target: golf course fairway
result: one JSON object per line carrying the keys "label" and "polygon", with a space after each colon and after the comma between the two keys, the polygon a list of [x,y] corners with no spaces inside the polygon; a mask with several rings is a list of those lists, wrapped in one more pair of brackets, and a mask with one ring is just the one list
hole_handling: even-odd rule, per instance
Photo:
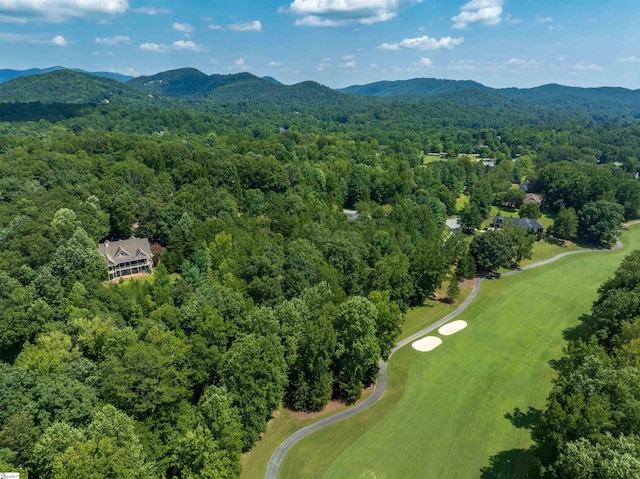
{"label": "golf course fairway", "polygon": [[560,357],[568,335],[581,324],[580,316],[588,315],[599,285],[612,275],[625,255],[640,246],[640,226],[634,226],[620,236],[625,247],[614,251],[592,252],[565,257],[553,263],[508,277],[483,282],[478,296],[457,319],[469,323],[465,329],[450,336],[441,336],[443,343],[433,351],[421,352],[407,346],[395,353],[389,364],[389,384],[386,392],[376,404],[362,413],[321,430],[300,441],[284,458],[279,475],[282,479],[305,478],[410,478],[439,479],[524,477],[532,458],[527,449],[531,443],[529,430],[523,427],[530,418],[529,408],[543,409],[554,374],[550,362]]}

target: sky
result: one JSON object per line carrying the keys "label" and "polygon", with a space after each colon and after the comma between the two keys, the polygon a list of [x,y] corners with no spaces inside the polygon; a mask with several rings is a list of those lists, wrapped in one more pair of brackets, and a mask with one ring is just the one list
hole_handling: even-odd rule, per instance
{"label": "sky", "polygon": [[110,71],[134,76],[147,75],[176,68],[194,67],[208,74],[226,74],[247,71],[259,76],[271,76],[287,85],[311,79],[333,88],[384,80],[397,80],[421,77],[474,80],[492,87],[530,87],[550,83],[584,87],[613,86],[640,89],[640,0],[263,0],[259,1],[225,0],[0,0],[0,68],[25,69],[58,65],[92,71]]}

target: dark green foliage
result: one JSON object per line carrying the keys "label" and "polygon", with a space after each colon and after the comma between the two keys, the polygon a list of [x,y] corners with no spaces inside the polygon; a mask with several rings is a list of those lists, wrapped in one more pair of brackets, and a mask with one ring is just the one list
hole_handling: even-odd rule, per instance
{"label": "dark green foliage", "polygon": [[623,220],[623,207],[619,204],[608,201],[601,200],[595,202],[587,203],[580,211],[578,215],[578,220],[579,226],[578,230],[579,234],[586,242],[597,245],[613,245],[616,240],[618,231]]}
{"label": "dark green foliage", "polygon": [[530,218],[537,219],[541,217],[540,209],[538,205],[534,203],[526,203],[519,208],[518,215],[521,218]]}
{"label": "dark green foliage", "polygon": [[512,263],[514,247],[512,238],[503,229],[489,231],[475,237],[472,241],[469,248],[470,254],[474,257],[478,270],[485,271],[493,271],[502,268],[508,268]]}
{"label": "dark green foliage", "polygon": [[571,239],[576,236],[578,229],[578,219],[575,210],[572,208],[567,208],[561,207],[551,228],[550,229],[550,234],[557,238],[566,239]]}
{"label": "dark green foliage", "polygon": [[333,321],[337,339],[334,366],[334,373],[337,387],[341,397],[345,398],[347,404],[352,404],[359,398],[363,387],[372,384],[377,374],[377,367],[381,353],[378,339],[376,337],[376,324],[378,312],[374,304],[365,298],[359,297],[353,297],[339,306]]}
{"label": "dark green foliage", "polygon": [[478,207],[475,203],[467,203],[460,212],[459,219],[461,226],[462,231],[468,234],[473,233],[477,229],[479,229],[482,223],[482,215]]}
{"label": "dark green foliage", "polygon": [[232,405],[238,410],[243,428],[242,435],[242,446],[244,451],[249,450],[258,439],[266,427],[267,421],[282,399],[286,382],[286,363],[284,357],[284,348],[269,338],[250,334],[242,337],[235,341],[225,355],[221,369],[222,382],[227,387]]}

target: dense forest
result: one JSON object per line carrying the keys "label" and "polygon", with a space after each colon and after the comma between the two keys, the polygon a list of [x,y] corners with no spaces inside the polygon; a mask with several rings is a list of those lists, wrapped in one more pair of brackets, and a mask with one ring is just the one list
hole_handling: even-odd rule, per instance
{"label": "dense forest", "polygon": [[[640,155],[640,125],[630,121],[603,122],[587,113],[572,119],[570,113],[536,105],[525,109],[466,105],[414,98],[374,100],[323,91],[321,96],[305,94],[317,86],[306,84],[286,103],[252,102],[230,98],[190,103],[164,97],[161,107],[142,94],[130,104],[42,103],[3,103],[0,110],[0,294],[0,469],[26,471],[31,478],[130,477],[238,477],[242,452],[252,449],[280,402],[295,410],[318,411],[333,397],[351,405],[376,378],[379,361],[388,357],[408,308],[420,305],[445,283],[454,284],[481,271],[515,266],[529,255],[536,236],[516,227],[476,234],[494,205],[507,206],[529,218],[541,214],[537,206],[526,205],[519,183],[525,179],[543,199],[542,209],[556,219],[548,234],[600,247],[614,244],[621,221],[639,217],[640,187],[636,177]],[[107,265],[96,244],[134,236],[151,240],[156,267],[151,278],[107,284]],[[600,321],[603,328],[582,350],[597,350],[602,364],[614,368],[618,350],[637,337],[627,315],[633,315],[632,298],[614,319]],[[550,443],[540,431],[541,457],[550,472],[575,436]],[[93,83],[78,84],[83,74],[52,72],[78,91],[104,95]],[[448,234],[446,218],[459,213],[465,233]],[[124,99],[132,87],[100,78],[100,85],[113,86]],[[617,424],[630,424],[621,419],[601,431],[618,441]],[[443,153],[444,161],[426,162],[425,152]],[[345,216],[342,208],[356,209],[358,218]],[[459,212],[455,202],[463,195],[468,199]],[[496,167],[486,166],[479,158],[493,158]],[[34,79],[22,84],[34,89]]]}

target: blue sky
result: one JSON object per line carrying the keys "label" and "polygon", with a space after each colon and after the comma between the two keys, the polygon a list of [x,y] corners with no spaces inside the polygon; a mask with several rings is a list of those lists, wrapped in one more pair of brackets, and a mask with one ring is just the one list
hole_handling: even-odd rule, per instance
{"label": "blue sky", "polygon": [[182,67],[194,67],[208,74],[247,71],[260,76],[268,75],[288,84],[311,79],[334,88],[377,81],[427,77],[475,80],[492,87],[530,87],[551,82],[579,86],[621,86],[640,89],[640,0],[269,0],[255,1],[183,0],[179,2],[164,0],[0,0],[0,68],[22,69],[60,65],[95,71],[112,71],[137,76]]}

